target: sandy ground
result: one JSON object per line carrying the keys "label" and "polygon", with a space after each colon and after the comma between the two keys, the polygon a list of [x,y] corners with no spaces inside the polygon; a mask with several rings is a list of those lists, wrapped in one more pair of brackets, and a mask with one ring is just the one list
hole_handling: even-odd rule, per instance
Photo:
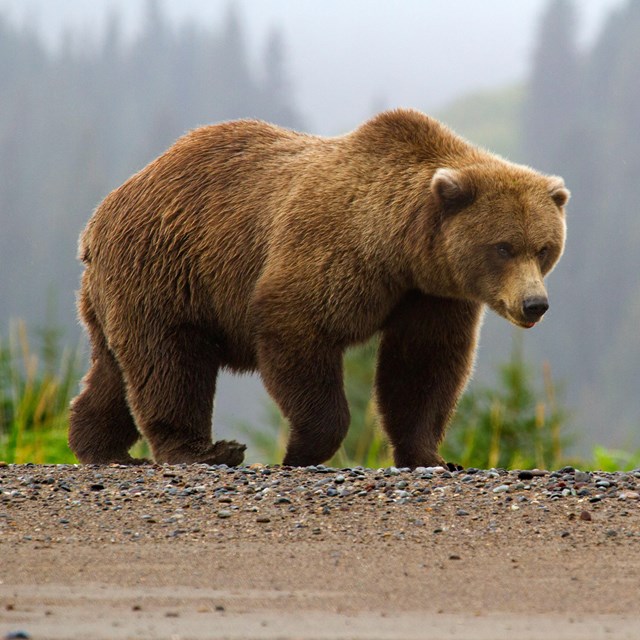
{"label": "sandy ground", "polygon": [[32,639],[323,639],[403,639],[426,638],[491,640],[612,639],[640,639],[640,474],[576,474],[570,471],[521,479],[516,472],[444,473],[440,470],[412,473],[337,470],[225,469],[206,467],[94,467],[0,466],[0,639],[22,631]]}

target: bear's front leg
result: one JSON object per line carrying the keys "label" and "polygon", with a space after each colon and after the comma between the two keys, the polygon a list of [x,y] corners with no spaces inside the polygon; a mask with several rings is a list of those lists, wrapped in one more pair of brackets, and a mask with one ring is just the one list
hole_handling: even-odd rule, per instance
{"label": "bear's front leg", "polygon": [[350,419],[348,406],[343,388],[342,351],[318,343],[309,344],[309,336],[301,337],[273,335],[262,335],[258,343],[259,369],[265,386],[290,423],[290,435],[283,464],[290,466],[305,466],[319,464],[331,458],[339,448],[346,434]]}
{"label": "bear's front leg", "polygon": [[394,311],[384,328],[379,350],[375,384],[378,404],[383,426],[393,446],[395,463],[399,467],[409,467],[443,465],[444,461],[437,452],[446,428],[472,369],[478,328],[481,315],[481,304],[433,297],[412,291]]}

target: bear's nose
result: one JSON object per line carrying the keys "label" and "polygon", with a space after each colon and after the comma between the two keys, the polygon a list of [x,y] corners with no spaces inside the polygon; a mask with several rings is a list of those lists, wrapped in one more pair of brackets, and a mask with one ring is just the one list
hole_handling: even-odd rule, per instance
{"label": "bear's nose", "polygon": [[548,298],[542,296],[536,296],[527,298],[523,301],[523,305],[522,309],[524,317],[528,321],[534,322],[539,320],[549,308]]}

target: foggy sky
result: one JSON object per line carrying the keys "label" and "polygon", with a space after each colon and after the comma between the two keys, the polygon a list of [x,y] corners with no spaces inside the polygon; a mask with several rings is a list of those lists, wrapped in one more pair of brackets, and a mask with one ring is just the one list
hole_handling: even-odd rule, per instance
{"label": "foggy sky", "polygon": [[[288,67],[298,103],[311,132],[334,135],[351,129],[373,112],[387,107],[410,106],[427,111],[437,110],[455,97],[476,89],[494,87],[522,79],[526,76],[539,16],[547,0],[261,0],[236,0],[247,29],[247,37],[254,59],[258,61],[268,33],[275,25],[283,30],[289,56]],[[146,0],[0,0],[0,9],[18,22],[32,21],[52,45],[60,42],[62,31],[70,26],[89,44],[97,42],[107,15],[114,10],[122,16],[124,30],[130,34],[139,26]],[[194,17],[198,25],[218,25],[232,0],[160,0],[166,14],[176,26]],[[579,4],[582,40],[591,40],[597,32],[603,16],[621,0],[583,0]]]}

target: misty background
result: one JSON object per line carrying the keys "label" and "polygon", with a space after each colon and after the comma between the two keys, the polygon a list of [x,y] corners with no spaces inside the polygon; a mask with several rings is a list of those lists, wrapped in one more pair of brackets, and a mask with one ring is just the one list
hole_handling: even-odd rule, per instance
{"label": "misty background", "polygon": [[[549,361],[554,379],[561,382],[580,446],[640,447],[640,273],[640,224],[637,209],[640,198],[640,0],[483,0],[420,1],[342,0],[207,1],[203,0],[0,0],[0,335],[5,333],[11,318],[24,317],[32,329],[53,323],[63,328],[65,340],[73,344],[81,335],[75,319],[74,295],[81,269],[75,258],[78,235],[100,199],[192,127],[231,118],[254,117],[314,133],[334,135],[348,131],[379,110],[401,106],[418,108],[443,120],[473,142],[545,172],[562,174],[573,194],[568,211],[568,242],[565,256],[548,280],[551,306],[546,322],[524,335],[527,360],[536,368]],[[219,387],[216,409],[216,436],[229,436],[238,420],[260,423],[266,396],[256,378],[225,376]],[[473,384],[490,384],[496,364],[507,360],[516,328],[487,313]]]}

